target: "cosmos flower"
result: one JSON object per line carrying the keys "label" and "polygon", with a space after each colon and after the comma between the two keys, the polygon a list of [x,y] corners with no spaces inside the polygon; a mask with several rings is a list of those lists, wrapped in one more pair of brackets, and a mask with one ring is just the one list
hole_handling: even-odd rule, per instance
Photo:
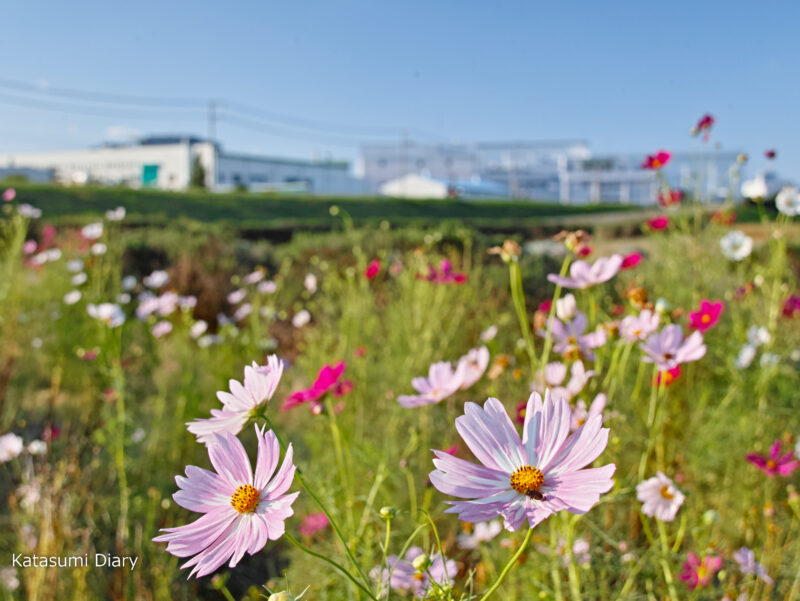
{"label": "cosmos flower", "polygon": [[556,300],[556,315],[560,320],[565,322],[572,320],[575,316],[577,309],[576,299],[573,294],[570,293]]}
{"label": "cosmos flower", "polygon": [[748,343],[756,347],[769,343],[771,339],[771,337],[767,328],[762,326],[751,325],[746,332]]}
{"label": "cosmos flower", "polygon": [[674,206],[680,204],[683,198],[683,191],[679,189],[673,189],[675,190],[660,191],[657,196],[658,204],[664,207]]}
{"label": "cosmos flower", "polygon": [[309,293],[314,294],[317,290],[317,277],[311,273],[307,273],[304,279],[304,287]]}
{"label": "cosmos flower", "polygon": [[125,218],[126,214],[126,210],[124,206],[119,206],[115,209],[106,211],[105,216],[108,221],[121,221]]}
{"label": "cosmos flower", "polygon": [[318,513],[308,514],[303,519],[300,526],[298,528],[299,533],[304,536],[309,537],[313,536],[317,532],[321,531],[327,528],[330,523],[328,518],[324,512],[320,512]]}
{"label": "cosmos flower", "polygon": [[764,154],[767,159],[771,160],[775,158],[777,154],[775,150],[773,149],[767,149]]}
{"label": "cosmos flower", "polygon": [[791,450],[783,455],[781,455],[781,450],[782,444],[779,438],[770,446],[770,451],[768,456],[756,453],[750,453],[746,455],[746,459],[771,478],[777,475],[785,477],[789,475],[800,466],[800,460],[794,459],[794,454]]}
{"label": "cosmos flower", "polygon": [[381,264],[380,260],[376,258],[371,261],[368,265],[365,271],[364,275],[367,280],[373,280],[379,273],[381,268]]}
{"label": "cosmos flower", "polygon": [[16,190],[13,188],[8,188],[2,193],[2,198],[4,202],[9,202],[13,200],[16,196]]}
{"label": "cosmos flower", "polygon": [[796,295],[791,295],[793,296],[788,297],[784,303],[782,309],[782,316],[792,318],[795,317],[800,316],[800,296]]}
{"label": "cosmos flower", "polygon": [[493,340],[496,336],[498,331],[498,327],[496,325],[492,325],[482,332],[481,331],[480,337],[481,341],[487,343]]}
{"label": "cosmos flower", "polygon": [[570,431],[576,430],[594,416],[600,416],[602,421],[603,412],[607,402],[607,396],[603,393],[598,393],[588,409],[584,400],[578,400],[575,407],[572,411]]}
{"label": "cosmos flower", "polygon": [[740,571],[744,574],[752,574],[763,580],[766,584],[771,585],[775,582],[769,575],[766,568],[755,560],[755,551],[746,547],[741,547],[738,551],[733,554],[733,558],[739,565]]}
{"label": "cosmos flower", "polygon": [[454,272],[450,259],[445,259],[440,262],[438,270],[432,266],[428,266],[428,273],[425,275],[417,275],[417,279],[422,279],[436,283],[448,283],[463,284],[467,279],[467,275],[462,272]]}
{"label": "cosmos flower", "polygon": [[0,436],[0,463],[5,463],[18,456],[22,453],[24,446],[22,438],[13,433],[8,433]]}
{"label": "cosmos flower", "polygon": [[246,289],[240,288],[228,294],[226,298],[227,302],[232,305],[237,305],[243,301],[247,293]]}
{"label": "cosmos flower", "polygon": [[675,324],[666,325],[661,331],[649,336],[646,341],[639,344],[645,355],[642,360],[648,363],[656,363],[660,371],[667,371],[680,364],[698,360],[706,354],[706,347],[703,343],[703,338],[701,332],[694,332],[684,340],[682,327]]}
{"label": "cosmos flower", "polygon": [[42,215],[42,211],[39,209],[27,203],[23,203],[18,206],[17,210],[21,216],[31,219],[39,219]]}
{"label": "cosmos flower", "polygon": [[245,553],[253,554],[261,550],[269,540],[277,540],[285,533],[284,521],[293,514],[292,504],[299,493],[286,494],[294,478],[293,449],[289,443],[281,468],[275,473],[281,451],[274,432],[255,427],[258,440],[258,453],[255,474],[242,443],[230,433],[224,435],[214,434],[208,447],[209,457],[215,471],[210,471],[194,466],[186,466],[186,477],[176,476],[179,489],[172,497],[179,506],[205,514],[189,525],[162,529],[163,534],[154,538],[154,542],[168,542],[167,552],[183,558],[194,556],[180,568],[192,567],[191,575],[206,576],[227,562],[231,568],[236,566]]}
{"label": "cosmos flower", "polygon": [[680,376],[681,372],[680,364],[669,370],[663,371],[659,371],[655,379],[655,386],[662,386],[667,387],[671,386],[674,381]]}
{"label": "cosmos flower", "polygon": [[[391,555],[387,557],[388,570],[379,566],[370,571],[370,576],[377,582],[383,579],[381,583],[384,587],[388,578],[392,589],[404,592],[412,592],[415,598],[421,598],[425,597],[429,589],[436,585],[448,587],[459,570],[455,561],[445,558],[439,553],[427,558],[420,547],[410,547],[406,553],[405,558],[400,558],[396,555]],[[418,570],[414,565],[420,560],[429,559],[425,562],[430,564],[425,571]]]}
{"label": "cosmos flower", "polygon": [[24,255],[30,255],[36,252],[38,245],[35,240],[27,240],[23,245],[22,250]]}
{"label": "cosmos flower", "polygon": [[103,222],[95,222],[87,225],[82,228],[80,233],[83,238],[87,240],[95,240],[101,237],[103,233]]}
{"label": "cosmos flower", "polygon": [[705,299],[701,301],[699,310],[689,313],[689,329],[694,329],[704,333],[715,325],[718,321],[725,304],[721,301],[711,301]]}
{"label": "cosmos flower", "polygon": [[461,387],[463,375],[454,371],[450,362],[443,361],[432,364],[429,368],[428,377],[417,377],[412,380],[411,385],[419,393],[415,395],[398,395],[397,400],[403,407],[411,408],[438,403],[454,394]]}
{"label": "cosmos flower", "polygon": [[741,348],[734,361],[734,366],[740,370],[748,368],[752,363],[755,358],[757,351],[757,346],[746,342]]}
{"label": "cosmos flower", "polygon": [[207,419],[198,419],[186,424],[188,431],[196,435],[199,442],[212,443],[214,434],[225,433],[238,434],[253,414],[270,401],[280,381],[283,371],[283,362],[275,355],[269,355],[266,365],[260,366],[255,362],[244,368],[244,379],[243,384],[233,379],[228,380],[230,392],[218,391],[217,396],[224,408],[211,410],[212,417]]}
{"label": "cosmos flower", "polygon": [[669,224],[669,220],[667,216],[661,215],[649,219],[646,223],[647,228],[653,231],[659,231],[663,230],[667,228]]}
{"label": "cosmos flower", "polygon": [[659,322],[660,318],[659,314],[648,309],[644,309],[637,315],[631,315],[624,317],[620,323],[620,334],[627,342],[632,343],[638,340],[643,340],[658,329]]}
{"label": "cosmos flower", "polygon": [[637,499],[643,503],[642,512],[643,514],[665,522],[673,521],[685,498],[670,479],[659,470],[655,476],[642,482],[636,487]]}
{"label": "cosmos flower", "polygon": [[721,238],[720,245],[723,255],[730,260],[735,261],[740,261],[746,258],[751,254],[753,247],[753,239],[748,236],[739,230],[733,230]]}
{"label": "cosmos flower", "polygon": [[309,323],[311,319],[311,315],[309,311],[305,309],[302,309],[293,316],[292,321],[292,325],[296,328],[301,328]]}
{"label": "cosmos flower", "polygon": [[456,429],[481,465],[475,464],[435,450],[434,470],[429,476],[432,484],[442,493],[469,500],[449,502],[448,513],[457,513],[462,521],[475,523],[503,517],[506,530],[515,531],[526,521],[532,528],[552,514],[564,510],[579,514],[586,513],[613,484],[614,464],[596,468],[582,469],[593,462],[606,448],[609,430],[601,427],[601,416],[594,416],[569,436],[571,417],[569,403],[564,399],[552,399],[548,390],[544,400],[535,392],[529,397],[521,440],[503,405],[496,398],[489,398],[483,407],[471,402],[464,404],[465,414],[456,419]]}
{"label": "cosmos flower", "polygon": [[168,321],[163,320],[156,323],[153,327],[151,331],[154,338],[159,338],[167,335],[172,331],[173,327],[172,323]]}
{"label": "cosmos flower", "polygon": [[642,169],[653,170],[658,170],[665,166],[670,161],[672,154],[667,151],[661,150],[653,155],[647,155],[641,166]]}
{"label": "cosmos flower", "polygon": [[457,544],[463,549],[475,549],[479,547],[480,543],[489,541],[495,538],[502,530],[502,523],[498,520],[493,520],[489,522],[482,522],[474,525],[471,533],[457,535]]}
{"label": "cosmos flower", "polygon": [[642,258],[642,254],[638,252],[634,252],[624,256],[621,265],[621,269],[624,270],[632,269],[637,266],[641,262]]}
{"label": "cosmos flower", "polygon": [[489,349],[485,346],[472,349],[465,355],[460,358],[457,363],[454,377],[460,381],[459,389],[464,390],[468,389],[482,377],[488,366],[490,358]]}
{"label": "cosmos flower", "polygon": [[695,126],[691,131],[692,135],[695,136],[699,135],[702,132],[704,136],[704,140],[708,140],[710,135],[710,131],[715,122],[715,118],[711,114],[706,113],[700,118]]}
{"label": "cosmos flower", "polygon": [[271,280],[260,282],[257,288],[259,293],[264,295],[273,294],[277,291],[277,284]]}
{"label": "cosmos flower", "polygon": [[262,281],[265,276],[265,272],[262,268],[258,268],[243,277],[242,280],[244,284],[252,285]]}
{"label": "cosmos flower", "polygon": [[684,564],[680,575],[680,579],[685,582],[690,591],[698,587],[703,587],[710,584],[715,574],[721,569],[723,562],[720,557],[712,556],[706,556],[701,559],[694,552],[689,552],[687,556],[687,560]]}
{"label": "cosmos flower", "polygon": [[597,374],[592,370],[586,370],[582,362],[578,359],[570,366],[570,379],[564,385],[567,369],[565,364],[558,362],[552,362],[545,366],[544,370],[538,370],[531,386],[531,391],[543,394],[549,388],[553,398],[564,398],[569,400],[581,392],[591,377]]}
{"label": "cosmos flower", "polygon": [[[577,312],[574,319],[564,324],[556,318],[552,318],[549,322],[551,335],[554,341],[554,351],[561,353],[564,357],[574,359],[583,358],[594,360],[595,356],[591,349],[602,346],[607,340],[605,331],[601,329],[584,335],[588,322],[586,315],[581,312]],[[546,330],[538,330],[538,335],[546,337]]]}
{"label": "cosmos flower", "polygon": [[121,288],[126,291],[130,291],[136,286],[137,282],[136,277],[132,275],[128,275],[123,278],[121,282]]}
{"label": "cosmos flower", "polygon": [[72,277],[70,281],[73,286],[79,286],[83,284],[88,280],[88,276],[85,272],[81,272]]}
{"label": "cosmos flower", "polygon": [[598,258],[593,264],[580,260],[573,262],[570,267],[570,277],[563,277],[557,274],[550,274],[546,277],[550,282],[563,287],[573,289],[584,289],[594,285],[608,281],[617,274],[622,265],[623,256],[616,254],[609,257]]}
{"label": "cosmos flower", "polygon": [[63,302],[68,305],[72,305],[76,303],[80,300],[82,295],[80,291],[76,290],[72,290],[64,295]]}
{"label": "cosmos flower", "polygon": [[336,387],[346,367],[346,362],[340,362],[334,366],[324,365],[320,370],[312,386],[306,389],[295,392],[286,399],[280,410],[285,411],[305,403],[319,400],[326,394],[333,391]]}
{"label": "cosmos flower", "polygon": [[800,214],[800,192],[793,186],[784,186],[778,193],[774,201],[779,212],[791,217]]}
{"label": "cosmos flower", "polygon": [[147,276],[145,276],[142,280],[145,286],[152,289],[156,289],[160,288],[166,284],[169,280],[169,276],[167,272],[163,270],[156,270]]}
{"label": "cosmos flower", "polygon": [[113,328],[121,326],[125,321],[125,314],[122,309],[118,304],[111,303],[107,303],[93,304],[91,303],[87,305],[87,313],[92,317],[103,322],[109,327]]}
{"label": "cosmos flower", "polygon": [[201,336],[207,331],[208,327],[208,323],[204,320],[198,320],[190,327],[189,332],[191,338],[196,339]]}

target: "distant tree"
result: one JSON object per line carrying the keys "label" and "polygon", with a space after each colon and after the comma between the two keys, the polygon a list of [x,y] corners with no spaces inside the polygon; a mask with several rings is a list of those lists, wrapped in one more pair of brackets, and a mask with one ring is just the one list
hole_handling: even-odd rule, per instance
{"label": "distant tree", "polygon": [[190,182],[190,187],[195,188],[199,188],[206,189],[206,171],[200,159],[199,155],[195,155],[191,169]]}

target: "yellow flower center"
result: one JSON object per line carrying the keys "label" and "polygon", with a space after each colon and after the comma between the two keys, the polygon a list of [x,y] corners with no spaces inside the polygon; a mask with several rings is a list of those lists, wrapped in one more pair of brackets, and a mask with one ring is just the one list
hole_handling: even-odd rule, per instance
{"label": "yellow flower center", "polygon": [[768,459],[766,463],[766,467],[771,470],[775,470],[777,466],[777,465],[775,461],[771,459]]}
{"label": "yellow flower center", "polygon": [[419,581],[420,581],[424,580],[425,576],[425,574],[421,572],[418,572],[414,574],[413,578]]}
{"label": "yellow flower center", "polygon": [[259,492],[256,488],[249,484],[244,485],[240,485],[235,491],[231,498],[231,504],[240,514],[252,512],[254,511],[259,502]]}
{"label": "yellow flower center", "polygon": [[674,356],[672,353],[665,353],[663,356],[665,360],[670,360],[675,357]]}
{"label": "yellow flower center", "polygon": [[510,477],[510,483],[513,489],[521,494],[538,493],[544,479],[541,471],[537,468],[529,465],[525,465],[517,469]]}
{"label": "yellow flower center", "polygon": [[653,167],[657,168],[661,166],[661,161],[657,159],[653,159],[652,164]]}
{"label": "yellow flower center", "polygon": [[711,317],[707,314],[703,314],[705,315],[702,315],[701,320],[703,324],[707,324],[711,321]]}
{"label": "yellow flower center", "polygon": [[674,494],[671,493],[669,489],[669,485],[663,485],[660,490],[660,495],[664,498],[670,500],[674,498]]}

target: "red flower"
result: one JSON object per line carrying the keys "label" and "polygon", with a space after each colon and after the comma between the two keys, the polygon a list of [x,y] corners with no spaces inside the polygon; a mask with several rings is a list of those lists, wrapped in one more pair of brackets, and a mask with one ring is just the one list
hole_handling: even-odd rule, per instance
{"label": "red flower", "polygon": [[658,216],[648,220],[646,224],[648,228],[654,231],[659,231],[663,230],[667,228],[669,224],[669,220],[667,216]]}
{"label": "red flower", "polygon": [[371,261],[368,265],[365,271],[365,277],[369,280],[374,279],[379,273],[381,268],[381,264],[380,260],[376,258]]}
{"label": "red flower", "polygon": [[783,316],[787,317],[792,318],[800,316],[800,296],[792,295],[785,302],[783,306],[782,311]]}
{"label": "red flower", "polygon": [[662,191],[658,193],[657,200],[659,204],[664,207],[674,206],[681,203],[683,198],[683,191],[679,189],[671,190],[666,192]]}
{"label": "red flower", "polygon": [[462,272],[454,272],[451,262],[447,259],[441,261],[438,271],[434,266],[428,266],[428,272],[425,276],[417,274],[417,279],[422,279],[436,283],[448,283],[463,284],[467,279],[467,275]]}
{"label": "red flower", "polygon": [[689,313],[689,328],[698,330],[704,333],[715,325],[718,321],[725,304],[721,301],[716,301],[712,302],[706,299],[701,301],[699,310]]}
{"label": "red flower", "polygon": [[543,313],[549,313],[550,310],[552,306],[552,300],[545,300],[539,304],[537,310]]}
{"label": "red flower", "polygon": [[664,371],[660,371],[656,377],[655,385],[668,387],[680,376],[681,372],[680,364],[669,370]]}
{"label": "red flower", "polygon": [[800,461],[794,458],[793,449],[781,456],[781,440],[777,439],[770,448],[770,452],[769,456],[753,453],[746,455],[746,459],[770,477],[774,477],[777,474],[783,476],[789,476],[796,469],[800,466]]}
{"label": "red flower", "polygon": [[579,256],[588,256],[594,251],[590,245],[582,244],[576,249],[576,254]]}
{"label": "red flower", "polygon": [[527,402],[523,400],[519,402],[516,408],[515,420],[519,425],[524,425],[525,421]]}
{"label": "red flower", "polygon": [[705,556],[702,559],[692,552],[688,552],[687,561],[684,563],[680,577],[687,585],[690,590],[694,590],[698,586],[703,587],[709,585],[715,574],[721,569],[723,562],[720,557],[712,556]]}
{"label": "red flower", "polygon": [[335,389],[346,366],[346,362],[341,362],[333,367],[326,365],[321,368],[316,379],[311,387],[294,393],[285,400],[281,410],[285,411],[305,403],[313,401],[317,401],[330,391]]}
{"label": "red flower", "polygon": [[635,252],[624,256],[621,266],[621,270],[626,270],[631,269],[635,267],[642,261],[642,256],[640,252]]}
{"label": "red flower", "polygon": [[708,140],[710,133],[710,131],[715,122],[715,118],[709,114],[705,114],[697,123],[697,125],[693,128],[692,133],[695,137],[701,133],[705,134],[704,135],[704,140]]}
{"label": "red flower", "polygon": [[670,160],[672,155],[669,151],[660,150],[654,155],[647,155],[646,159],[641,165],[642,169],[656,170],[665,166]]}
{"label": "red flower", "polygon": [[769,149],[765,151],[765,155],[767,159],[771,160],[775,158],[777,153],[774,149]]}

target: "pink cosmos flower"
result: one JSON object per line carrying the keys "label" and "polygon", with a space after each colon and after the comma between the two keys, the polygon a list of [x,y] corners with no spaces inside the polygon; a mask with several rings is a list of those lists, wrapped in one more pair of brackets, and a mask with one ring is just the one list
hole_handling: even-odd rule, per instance
{"label": "pink cosmos flower", "polygon": [[[594,360],[595,356],[591,349],[599,347],[606,343],[606,334],[604,330],[599,330],[584,335],[588,322],[586,315],[581,312],[577,312],[574,319],[570,322],[564,323],[554,317],[549,322],[551,334],[554,341],[554,350],[560,353],[566,358],[578,359],[583,357],[589,360]],[[546,330],[537,330],[537,334],[545,338]]]}
{"label": "pink cosmos flower", "polygon": [[179,489],[172,497],[181,507],[205,514],[189,525],[162,529],[163,534],[154,538],[154,542],[168,542],[167,551],[178,557],[193,557],[180,568],[193,567],[189,577],[195,574],[200,577],[210,574],[226,562],[234,568],[245,554],[254,554],[263,548],[268,540],[278,540],[285,531],[284,521],[293,514],[292,504],[299,493],[286,494],[292,482],[295,471],[292,461],[293,449],[289,443],[281,468],[275,473],[280,456],[280,447],[274,432],[255,427],[259,450],[254,474],[246,451],[240,441],[229,432],[224,435],[214,434],[212,442],[208,446],[209,457],[215,471],[210,471],[194,466],[186,466],[186,477],[176,476]]}
{"label": "pink cosmos flower", "polygon": [[536,392],[529,397],[521,439],[501,402],[490,397],[483,407],[471,402],[464,404],[465,414],[456,419],[456,429],[481,465],[475,464],[435,450],[434,470],[429,476],[432,483],[442,493],[470,500],[448,502],[451,506],[445,511],[459,514],[459,519],[474,523],[488,521],[500,515],[507,530],[516,531],[526,519],[530,527],[534,527],[552,514],[565,509],[576,514],[586,513],[613,484],[614,464],[583,470],[604,451],[608,441],[608,430],[601,427],[601,416],[594,416],[569,436],[571,417],[569,403],[563,399],[553,399],[547,390],[544,401]]}
{"label": "pink cosmos flower", "polygon": [[578,400],[575,407],[572,411],[570,431],[575,431],[590,419],[595,416],[600,416],[602,424],[603,413],[608,399],[604,393],[599,393],[588,408],[584,400]]}
{"label": "pink cosmos flower", "polygon": [[428,266],[428,273],[425,275],[417,275],[417,279],[422,279],[436,283],[450,283],[463,284],[467,279],[467,275],[462,272],[454,272],[451,262],[447,259],[441,261],[438,271],[434,266]]}
{"label": "pink cosmos flower", "polygon": [[494,520],[490,522],[482,522],[475,525],[470,534],[459,534],[457,537],[458,546],[464,549],[478,549],[481,542],[487,542],[495,538],[502,531],[502,523],[498,520]]}
{"label": "pink cosmos flower", "polygon": [[172,331],[173,327],[172,322],[162,320],[156,323],[153,327],[151,331],[154,338],[160,338],[167,335]]}
{"label": "pink cosmos flower", "polygon": [[346,362],[341,362],[332,367],[332,366],[325,364],[318,373],[317,377],[311,387],[294,393],[285,400],[281,410],[285,411],[308,402],[318,401],[326,394],[334,389],[338,383],[346,367]]}
{"label": "pink cosmos flower", "polygon": [[782,310],[782,316],[792,318],[800,316],[800,296],[792,295],[785,301]]}
{"label": "pink cosmos flower", "polygon": [[630,315],[622,319],[619,330],[621,335],[627,342],[632,343],[638,340],[643,340],[658,329],[659,321],[659,314],[646,308],[637,315]]}
{"label": "pink cosmos flower", "polygon": [[375,278],[379,273],[381,268],[381,264],[380,260],[376,258],[371,261],[368,265],[365,271],[365,275],[366,279],[371,280]]}
{"label": "pink cosmos flower", "polygon": [[659,231],[663,230],[667,228],[669,224],[669,220],[667,216],[662,215],[649,219],[646,223],[648,228],[654,231]]}
{"label": "pink cosmos flower", "polygon": [[733,554],[733,558],[739,565],[740,571],[744,574],[752,574],[763,580],[767,585],[771,585],[775,582],[768,573],[766,568],[755,560],[755,551],[746,547],[741,547],[738,551]]}
{"label": "pink cosmos flower", "polygon": [[23,245],[22,249],[24,254],[29,255],[33,254],[37,250],[38,246],[36,240],[27,240]]}
{"label": "pink cosmos flower", "polygon": [[777,439],[770,448],[769,456],[765,456],[761,454],[753,453],[746,455],[746,459],[770,477],[774,477],[776,474],[784,477],[788,476],[796,469],[800,466],[800,460],[794,459],[794,455],[792,450],[781,456],[781,440]]}
{"label": "pink cosmos flower", "polygon": [[455,371],[455,378],[460,380],[460,384],[459,389],[464,390],[468,389],[482,377],[488,366],[490,358],[489,349],[485,346],[478,348],[472,349],[458,360]]}
{"label": "pink cosmos flower", "polygon": [[689,329],[695,329],[703,333],[714,326],[718,321],[725,304],[721,301],[710,301],[705,299],[701,301],[699,310],[689,313]]}
{"label": "pink cosmos flower", "polygon": [[685,500],[684,495],[677,489],[672,481],[659,470],[654,477],[640,483],[636,488],[638,500],[643,503],[642,511],[645,515],[653,517],[661,521],[668,522],[673,521],[678,510]]}
{"label": "pink cosmos flower", "polygon": [[562,386],[566,377],[567,369],[565,364],[558,362],[549,363],[544,369],[537,372],[530,390],[543,394],[549,388],[554,398],[564,398],[569,400],[580,393],[591,377],[597,374],[592,370],[587,371],[580,360],[573,363],[570,369],[570,380]]}
{"label": "pink cosmos flower", "polygon": [[680,204],[683,198],[683,191],[679,189],[669,190],[666,192],[659,192],[657,196],[658,204],[664,207],[668,207]]}
{"label": "pink cosmos flower", "polygon": [[244,368],[244,384],[234,379],[229,380],[230,392],[218,391],[217,398],[223,403],[223,409],[211,409],[212,418],[206,419],[199,419],[186,424],[188,431],[196,435],[199,442],[210,443],[214,440],[214,435],[223,433],[238,434],[250,418],[264,405],[270,401],[280,381],[283,371],[283,363],[275,354],[267,358],[267,365],[261,367],[255,362]]}
{"label": "pink cosmos flower", "polygon": [[563,287],[573,289],[584,289],[594,285],[608,281],[618,273],[622,265],[623,256],[616,254],[609,257],[599,258],[591,266],[588,262],[579,260],[572,263],[570,267],[570,277],[563,277],[557,274],[550,274],[546,277],[550,282]]}
{"label": "pink cosmos flower", "polygon": [[682,326],[671,324],[666,326],[660,331],[649,336],[645,342],[639,344],[646,355],[642,360],[648,363],[656,363],[661,371],[666,371],[672,369],[680,364],[698,360],[706,354],[706,347],[703,343],[702,333],[696,331],[684,340]]}
{"label": "pink cosmos flower", "polygon": [[689,590],[693,590],[698,587],[703,587],[709,585],[715,574],[721,569],[723,562],[720,557],[712,556],[705,556],[702,559],[692,552],[688,552],[687,561],[684,563],[680,577],[686,583]]}
{"label": "pink cosmos flower", "polygon": [[4,202],[9,202],[13,200],[16,196],[16,190],[13,188],[7,188],[3,193],[2,197]]}
{"label": "pink cosmos flower", "polygon": [[696,136],[701,133],[705,134],[704,135],[704,140],[708,140],[710,135],[710,131],[715,122],[715,118],[711,114],[706,113],[699,119],[696,125],[692,130],[692,135]]}
{"label": "pink cosmos flower", "polygon": [[642,254],[638,252],[634,252],[623,257],[621,265],[621,270],[626,270],[631,269],[637,266],[641,262],[642,258]]}
{"label": "pink cosmos flower", "polygon": [[665,166],[670,160],[672,155],[669,151],[660,150],[654,155],[647,155],[644,161],[641,165],[641,168],[649,170],[656,170]]}
{"label": "pink cosmos flower", "polygon": [[548,299],[540,303],[537,308],[537,311],[544,313],[549,313],[550,310],[552,306],[552,300]]}
{"label": "pink cosmos flower", "polygon": [[330,524],[329,520],[324,512],[320,512],[307,515],[303,518],[301,525],[298,528],[299,533],[304,536],[309,537],[313,536],[317,532],[326,529]]}
{"label": "pink cosmos flower", "polygon": [[388,571],[381,566],[374,567],[370,572],[370,576],[378,583],[382,580],[381,585],[385,586],[388,578],[391,588],[403,592],[412,592],[416,598],[424,598],[428,591],[437,585],[445,587],[450,586],[458,572],[458,567],[455,561],[446,558],[440,553],[430,556],[430,565],[426,571],[418,571],[413,564],[414,560],[424,554],[423,550],[419,547],[410,547],[406,553],[405,558],[400,558],[396,555],[387,556]]}
{"label": "pink cosmos flower", "polygon": [[403,407],[411,408],[438,403],[455,393],[462,385],[461,375],[454,371],[450,362],[437,362],[430,366],[427,378],[419,377],[412,379],[411,385],[420,394],[414,395],[398,395],[397,400]]}

